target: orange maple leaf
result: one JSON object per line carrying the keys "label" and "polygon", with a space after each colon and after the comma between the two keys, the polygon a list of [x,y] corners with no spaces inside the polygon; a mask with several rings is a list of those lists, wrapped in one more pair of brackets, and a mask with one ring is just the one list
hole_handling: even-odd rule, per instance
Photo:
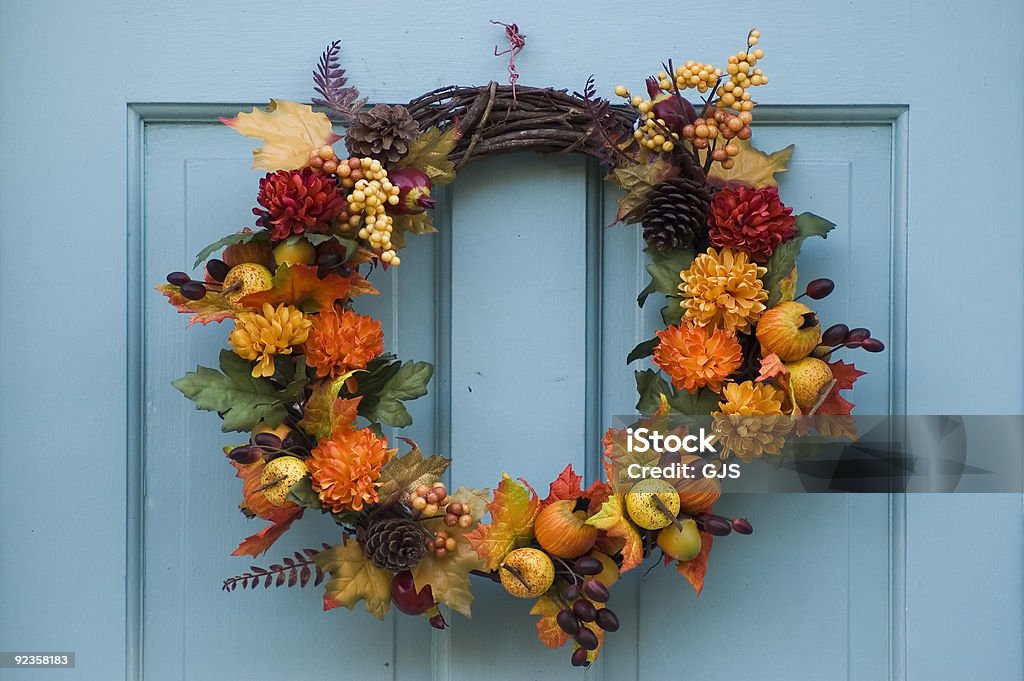
{"label": "orange maple leaf", "polygon": [[758,382],[763,382],[779,376],[786,376],[790,373],[782,361],[776,354],[772,353],[762,358],[761,363],[760,372],[756,379]]}
{"label": "orange maple leaf", "polygon": [[302,516],[304,509],[300,505],[292,508],[280,508],[281,513],[274,515],[281,516],[271,524],[255,534],[250,536],[243,540],[231,555],[236,556],[247,555],[255,557],[264,553],[289,529],[293,522]]}
{"label": "orange maple leaf", "polygon": [[491,524],[479,524],[476,529],[464,535],[481,559],[485,561],[487,570],[496,570],[508,553],[517,548],[525,547],[533,540],[533,524],[540,507],[540,503],[537,493],[524,480],[517,481],[505,474],[494,494],[493,500],[488,504],[487,509],[491,517]]}
{"label": "orange maple leaf", "polygon": [[167,297],[169,303],[173,305],[181,313],[191,314],[188,324],[188,327],[196,323],[207,324],[234,317],[236,310],[223,296],[215,292],[209,292],[201,299],[197,301],[188,299],[180,294],[179,287],[169,284],[164,284],[154,287]]}
{"label": "orange maple leaf", "polygon": [[559,500],[576,500],[582,498],[589,499],[588,510],[593,511],[600,507],[608,497],[611,492],[610,486],[600,481],[596,481],[584,491],[581,487],[583,477],[575,473],[570,463],[549,487],[549,494],[541,503],[544,507]]}
{"label": "orange maple leaf", "polygon": [[556,615],[563,607],[553,599],[545,595],[539,598],[530,610],[530,614],[540,616],[536,624],[539,640],[550,648],[556,648],[565,644],[570,638],[568,634],[563,631],[556,621]]}
{"label": "orange maple leaf", "polygon": [[689,561],[679,561],[677,568],[678,572],[689,581],[698,596],[699,596],[703,588],[705,575],[707,570],[709,556],[714,540],[714,536],[701,530],[700,534],[702,542],[701,551],[696,557]]}
{"label": "orange maple leaf", "polygon": [[365,293],[377,295],[377,290],[361,275],[355,271],[345,277],[333,272],[321,279],[317,276],[317,267],[299,264],[286,264],[278,267],[272,281],[273,285],[271,289],[250,294],[240,300],[245,307],[260,309],[265,302],[274,306],[284,303],[296,306],[306,312],[314,312],[334,304],[336,300],[352,297]]}

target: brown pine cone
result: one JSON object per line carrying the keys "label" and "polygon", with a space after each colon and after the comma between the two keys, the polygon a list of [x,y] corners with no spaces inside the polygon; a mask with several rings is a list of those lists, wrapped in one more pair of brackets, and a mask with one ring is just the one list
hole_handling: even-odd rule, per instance
{"label": "brown pine cone", "polygon": [[361,157],[372,157],[384,162],[396,163],[408,153],[412,142],[419,134],[418,125],[404,106],[377,104],[370,111],[358,113],[353,119],[347,131],[346,144],[351,155]]}
{"label": "brown pine cone", "polygon": [[367,527],[364,540],[364,553],[377,567],[395,572],[410,569],[418,564],[426,553],[426,541],[432,537],[418,522],[403,518],[388,518],[373,522]]}
{"label": "brown pine cone", "polygon": [[662,250],[696,246],[706,240],[707,232],[708,209],[710,201],[710,196],[703,183],[688,178],[678,177],[661,182],[652,189],[647,199],[642,215],[643,235],[648,244]]}

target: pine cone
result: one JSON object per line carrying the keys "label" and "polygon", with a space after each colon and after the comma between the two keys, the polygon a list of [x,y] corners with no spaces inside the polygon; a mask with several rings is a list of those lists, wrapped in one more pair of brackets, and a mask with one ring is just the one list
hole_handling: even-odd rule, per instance
{"label": "pine cone", "polygon": [[708,211],[710,196],[703,183],[682,177],[677,177],[660,183],[651,190],[645,206],[642,218],[644,238],[648,244],[662,250],[692,246],[696,246],[706,239]]}
{"label": "pine cone", "polygon": [[377,104],[370,111],[357,114],[353,119],[347,131],[346,143],[351,155],[363,157],[367,156],[393,163],[398,161],[408,153],[411,143],[419,134],[418,125],[404,106]]}
{"label": "pine cone", "polygon": [[373,522],[366,530],[364,545],[365,554],[377,567],[395,572],[410,569],[419,563],[426,553],[426,543],[430,537],[428,532],[416,521],[402,518],[389,518]]}

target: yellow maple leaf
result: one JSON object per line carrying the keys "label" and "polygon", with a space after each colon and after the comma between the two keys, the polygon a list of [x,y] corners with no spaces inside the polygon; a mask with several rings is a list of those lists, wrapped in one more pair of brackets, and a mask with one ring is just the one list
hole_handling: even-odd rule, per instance
{"label": "yellow maple leaf", "polygon": [[253,168],[270,171],[299,169],[307,165],[310,151],[325,145],[329,145],[341,138],[333,132],[330,120],[325,114],[313,111],[310,106],[287,100],[272,99],[266,110],[255,108],[249,113],[239,113],[234,119],[221,118],[221,121],[241,134],[263,140],[265,145],[253,151]]}
{"label": "yellow maple leaf", "polygon": [[623,494],[614,494],[608,498],[596,514],[587,519],[586,524],[591,525],[605,531],[609,537],[624,540],[624,545],[622,549],[623,562],[619,572],[623,573],[643,563],[643,552],[642,539],[636,528],[623,514]]}
{"label": "yellow maple leaf", "polygon": [[366,557],[362,547],[353,539],[318,554],[315,558],[317,565],[323,570],[330,573],[331,577],[326,583],[324,601],[325,609],[341,606],[351,609],[360,601],[364,601],[368,612],[382,620],[390,607],[392,574],[388,571],[375,566]]}
{"label": "yellow maple leaf", "polygon": [[443,184],[452,182],[455,178],[455,170],[454,163],[448,158],[463,135],[456,124],[444,130],[434,127],[424,132],[414,140],[406,157],[401,160],[401,165],[405,167],[412,167],[421,170],[429,176],[433,184]]}
{"label": "yellow maple leaf", "polygon": [[569,639],[569,635],[563,631],[557,622],[556,615],[564,607],[546,594],[537,600],[532,607],[529,614],[541,617],[536,623],[539,640],[550,648],[556,648],[566,643]]}
{"label": "yellow maple leaf", "polygon": [[735,165],[729,169],[724,169],[720,163],[713,164],[709,174],[709,178],[716,179],[722,183],[731,182],[741,182],[756,187],[764,187],[777,186],[776,174],[787,170],[788,163],[793,153],[794,148],[792,144],[781,150],[768,154],[756,148],[749,140],[745,141],[737,138],[731,142],[739,147],[740,151],[738,155],[733,158]]}
{"label": "yellow maple leaf", "polygon": [[450,495],[451,503],[458,502],[464,506],[473,519],[473,523],[465,529],[460,526],[447,527],[442,518],[424,521],[423,525],[431,532],[443,530],[456,539],[457,545],[456,550],[439,559],[430,551],[411,571],[417,592],[429,584],[435,601],[444,604],[467,617],[471,616],[470,606],[473,599],[470,587],[470,571],[483,570],[486,566],[464,535],[473,530],[486,511],[488,491],[461,487]]}

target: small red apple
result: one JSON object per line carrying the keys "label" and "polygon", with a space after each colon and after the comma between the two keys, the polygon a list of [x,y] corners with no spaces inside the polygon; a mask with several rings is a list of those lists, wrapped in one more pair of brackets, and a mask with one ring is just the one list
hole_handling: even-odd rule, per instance
{"label": "small red apple", "polygon": [[535,536],[542,548],[550,554],[562,558],[576,558],[587,552],[593,547],[598,535],[598,528],[586,524],[587,514],[585,510],[576,508],[577,502],[573,500],[562,500],[553,502],[541,510],[536,519],[534,527]]}
{"label": "small red apple", "polygon": [[404,613],[411,615],[421,615],[437,605],[432,596],[431,588],[429,584],[417,593],[411,572],[406,570],[396,574],[392,581],[391,590],[392,600],[397,608]]}

